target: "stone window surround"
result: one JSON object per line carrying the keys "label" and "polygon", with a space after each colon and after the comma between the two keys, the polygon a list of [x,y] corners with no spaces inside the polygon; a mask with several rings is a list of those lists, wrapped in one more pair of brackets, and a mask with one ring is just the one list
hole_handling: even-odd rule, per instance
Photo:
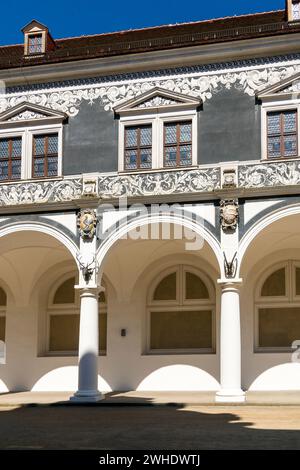
{"label": "stone window surround", "polygon": [[[296,99],[294,100],[284,100],[277,102],[270,102],[262,103],[261,112],[261,159],[265,161],[273,161],[275,162],[279,160],[283,161],[288,160],[292,160],[300,157],[300,119],[299,115],[300,109],[300,99]],[[267,118],[268,113],[275,112],[291,111],[296,109],[298,122],[297,129],[297,141],[298,155],[289,157],[268,158],[267,144],[268,144]]]}
{"label": "stone window surround", "polygon": [[[152,170],[165,169],[164,166],[164,124],[168,122],[192,121],[192,164],[188,167],[175,167],[170,169],[177,170],[187,168],[192,168],[197,166],[198,155],[197,128],[197,109],[194,110],[186,110],[167,112],[162,112],[162,110],[158,113],[136,115],[132,116],[121,116],[119,122],[119,146],[118,151],[119,157],[118,168],[119,172],[129,173],[141,171],[146,171],[144,170],[124,170],[125,127],[149,124],[152,124]],[[147,172],[152,171],[147,168]]]}
{"label": "stone window surround", "polygon": [[[34,125],[33,122],[30,126],[4,129],[0,129],[0,139],[5,138],[22,137],[22,149],[21,172],[21,179],[15,181],[19,181],[34,178],[32,176],[33,142],[33,136],[43,134],[58,134],[58,174],[54,178],[62,176],[62,165],[63,143],[63,124]],[[0,182],[5,183],[5,180]],[[46,178],[50,180],[50,177]],[[35,178],[33,179],[41,179],[39,178]]]}

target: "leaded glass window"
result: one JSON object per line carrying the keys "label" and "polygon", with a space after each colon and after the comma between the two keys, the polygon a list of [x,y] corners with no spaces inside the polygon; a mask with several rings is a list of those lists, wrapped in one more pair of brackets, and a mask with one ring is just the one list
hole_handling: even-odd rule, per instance
{"label": "leaded glass window", "polygon": [[13,138],[6,138],[0,139],[0,181],[13,180],[17,180],[21,178],[21,169],[22,147],[22,137],[15,137]]}
{"label": "leaded glass window", "polygon": [[142,126],[129,126],[125,128],[125,160],[124,169],[127,170],[148,169],[152,169],[152,125],[144,125]]}
{"label": "leaded glass window", "polygon": [[43,52],[43,47],[42,34],[36,34],[34,35],[30,35],[28,38],[28,50],[29,54],[38,54]]}
{"label": "leaded glass window", "polygon": [[287,110],[289,111],[277,112],[270,112],[267,116],[267,140],[268,158],[272,158],[293,157],[298,156],[298,137],[297,129],[298,123],[296,110]]}
{"label": "leaded glass window", "polygon": [[300,18],[300,1],[298,0],[293,0],[292,3],[292,16],[293,20],[299,20]]}
{"label": "leaded glass window", "polygon": [[58,175],[58,134],[47,134],[35,135],[33,138],[33,177],[52,177]]}
{"label": "leaded glass window", "polygon": [[187,121],[185,122],[173,122],[164,124],[164,166],[169,168],[176,167],[183,167],[192,165],[192,121]]}

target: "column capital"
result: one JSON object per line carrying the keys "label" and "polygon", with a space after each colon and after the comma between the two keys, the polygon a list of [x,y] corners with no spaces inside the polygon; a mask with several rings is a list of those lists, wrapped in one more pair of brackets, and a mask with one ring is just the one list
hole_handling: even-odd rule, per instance
{"label": "column capital", "polygon": [[79,291],[80,295],[85,295],[83,294],[92,295],[97,295],[101,292],[104,292],[105,290],[104,286],[94,285],[89,286],[89,285],[84,286],[79,284],[80,285],[75,285],[75,287],[74,288]]}
{"label": "column capital", "polygon": [[234,289],[239,290],[243,283],[243,279],[239,278],[234,279],[224,278],[220,278],[222,279],[218,279],[217,283],[220,285],[222,289]]}

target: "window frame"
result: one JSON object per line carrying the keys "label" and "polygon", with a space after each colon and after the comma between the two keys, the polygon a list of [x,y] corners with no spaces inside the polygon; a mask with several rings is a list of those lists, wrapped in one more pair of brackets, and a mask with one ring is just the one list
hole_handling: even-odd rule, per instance
{"label": "window frame", "polygon": [[[20,174],[20,178],[11,178],[11,177],[7,179],[0,179],[0,183],[13,182],[17,182],[21,180],[22,178],[23,155],[24,148],[23,147],[23,134],[18,134],[20,135],[13,134],[15,135],[5,136],[0,135],[0,141],[3,140],[10,140],[10,141],[16,138],[20,138],[21,140],[21,156],[17,159],[20,160],[20,166],[21,170]],[[9,165],[9,162],[12,162],[12,158],[8,159],[8,165],[11,169],[11,165]],[[2,161],[5,160],[1,158],[0,160]]]}
{"label": "window frame", "polygon": [[[273,102],[266,102],[262,103],[261,142],[261,159],[267,162],[272,162],[294,160],[300,158],[300,118],[299,114],[300,110],[300,99],[291,101],[293,102],[285,100],[277,103]],[[268,113],[273,113],[277,112],[279,113],[287,111],[293,111],[294,109],[297,113],[297,137],[296,141],[297,145],[297,155],[293,156],[268,157]]]}
{"label": "window frame", "polygon": [[[192,166],[192,161],[191,165],[181,166],[180,163],[180,150],[181,146],[186,145],[190,145],[193,153],[193,125],[192,121],[189,120],[185,121],[168,121],[164,122],[163,131],[163,157],[164,169],[175,169],[186,168]],[[191,141],[185,142],[180,142],[180,126],[185,123],[191,123]],[[166,124],[176,124],[176,141],[175,145],[171,143],[170,144],[166,143]],[[166,149],[169,147],[176,147],[176,166],[172,167],[166,165]]]}
{"label": "window frame", "polygon": [[[33,33],[29,33],[28,36],[28,55],[38,55],[43,53],[43,48],[44,42],[43,33],[41,32],[37,32]],[[36,50],[37,45],[37,40],[38,36],[41,40],[40,45],[40,49],[42,50]],[[35,50],[33,51],[30,50],[31,46],[31,39],[34,39],[34,46]]]}
{"label": "window frame", "polygon": [[[13,183],[28,179],[41,180],[55,179],[62,176],[62,166],[63,144],[63,123],[59,124],[40,125],[32,126],[34,125],[19,127],[14,130],[6,129],[0,129],[0,139],[19,137],[23,138],[22,139],[21,175],[20,179],[1,180],[0,183]],[[34,177],[32,169],[33,161],[33,136],[44,134],[58,134],[58,141],[57,174],[56,176]]]}
{"label": "window frame", "polygon": [[[118,171],[124,173],[129,174],[138,172],[141,173],[148,173],[155,170],[172,171],[191,169],[198,166],[198,147],[197,136],[198,116],[197,109],[193,110],[180,110],[180,106],[177,111],[163,112],[163,109],[159,109],[159,111],[154,113],[125,116],[121,116],[119,120],[119,145],[118,152],[119,156],[118,161]],[[170,122],[183,122],[185,121],[191,121],[192,125],[192,164],[188,166],[164,167],[164,124]],[[131,170],[125,170],[125,127],[148,125],[152,125],[152,168]]]}
{"label": "window frame", "polygon": [[[153,126],[151,122],[150,124],[128,125],[124,126],[124,150],[123,161],[124,171],[128,172],[135,171],[133,172],[140,171],[146,171],[150,169],[152,169],[152,165],[153,139]],[[126,139],[127,129],[131,128],[136,126],[139,131],[138,132],[138,145],[135,147],[131,147],[131,148],[126,146]],[[137,153],[137,168],[133,169],[125,169],[126,151],[130,150],[134,150],[132,149],[136,149]],[[151,167],[149,168],[141,168],[141,150],[145,148],[150,148],[151,150]],[[145,128],[143,127],[151,127],[151,145],[141,145],[141,128]]]}
{"label": "window frame", "polygon": [[[268,347],[259,345],[259,310],[264,308],[268,309],[277,308],[300,308],[300,295],[296,296],[296,277],[295,273],[298,266],[300,269],[300,261],[295,260],[291,260],[279,262],[273,265],[266,270],[260,278],[255,290],[254,321],[254,353],[292,353],[293,349],[290,347]],[[265,282],[271,274],[282,268],[285,268],[286,296],[269,296],[264,297],[260,295],[261,290]]]}
{"label": "window frame", "polygon": [[[79,290],[75,288],[77,284],[77,276],[75,272],[69,272],[60,277],[51,288],[48,297],[46,316],[46,333],[45,350],[43,356],[52,357],[78,357],[78,351],[63,350],[53,351],[50,350],[50,321],[51,315],[76,315],[80,316],[80,297]],[[53,304],[56,290],[66,281],[75,276],[75,282],[74,287],[75,292],[74,303],[60,304]],[[105,306],[101,306],[100,302],[98,302],[98,316],[106,314],[107,318],[108,312],[107,295]],[[106,350],[99,350],[98,356],[107,356],[107,347]],[[107,291],[105,282],[104,281],[105,294]]]}
{"label": "window frame", "polygon": [[[144,355],[195,355],[193,354],[210,355],[216,353],[216,303],[215,290],[211,280],[207,275],[200,270],[187,264],[175,265],[164,270],[153,280],[148,290],[146,310],[146,346]],[[179,310],[184,311],[211,311],[212,319],[212,329],[211,348],[189,348],[167,349],[151,349],[151,313],[162,311],[162,309],[166,312],[175,312]],[[209,296],[209,299],[185,299],[186,277],[185,272],[191,272],[200,278],[207,288]],[[177,273],[176,280],[176,301],[172,300],[153,300],[153,295],[157,286],[165,277],[175,272]],[[183,290],[179,289],[182,284]]]}
{"label": "window frame", "polygon": [[[55,132],[56,133],[50,132],[52,133],[46,132],[48,133],[37,134],[39,133],[33,133],[32,136],[32,153],[31,151],[32,159],[32,163],[31,174],[33,179],[47,178],[51,178],[56,177],[58,176],[59,146],[59,134]],[[43,136],[47,138],[46,142],[47,154],[45,153],[42,156],[43,160],[44,172],[45,174],[42,176],[39,175],[35,176],[34,173],[35,158],[41,158],[41,156],[37,157],[34,153],[34,138],[39,136]],[[49,155],[48,151],[49,141],[49,136],[51,136],[52,135],[57,135],[58,139],[57,152],[55,155],[57,166],[57,175],[48,175],[49,169],[49,157],[53,157],[54,153]],[[44,150],[45,152],[45,147],[44,146]]]}
{"label": "window frame", "polygon": [[[46,30],[39,29],[33,31],[25,32],[24,49],[24,53],[25,57],[38,57],[44,55],[46,51],[47,35],[47,34]],[[41,51],[37,52],[38,51],[30,52],[30,42],[29,38],[35,37],[40,35],[42,39],[41,44]]]}

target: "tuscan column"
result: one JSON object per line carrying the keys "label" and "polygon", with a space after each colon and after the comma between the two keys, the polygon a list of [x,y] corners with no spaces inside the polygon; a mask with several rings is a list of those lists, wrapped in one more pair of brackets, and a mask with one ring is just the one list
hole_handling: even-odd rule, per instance
{"label": "tuscan column", "polygon": [[[238,229],[239,215],[239,202],[235,199],[228,199],[220,201],[221,245],[224,257],[224,270],[221,274],[221,279],[218,281],[221,287],[221,308],[220,331],[220,377],[221,389],[216,395],[216,402],[242,402],[246,399],[241,387],[241,335],[240,312],[240,288],[242,280],[237,277],[238,271],[238,261],[239,239]],[[224,172],[224,184],[226,184],[226,177],[231,175],[234,182],[236,178],[236,169],[231,169]],[[234,183],[229,180],[230,186]]]}
{"label": "tuscan column", "polygon": [[95,210],[85,209],[80,211],[78,218],[78,225],[80,236],[80,252],[77,257],[80,270],[79,283],[76,287],[80,292],[80,320],[79,343],[78,374],[78,389],[70,401],[85,402],[96,402],[103,398],[101,394],[98,390],[98,367],[99,345],[99,327],[98,320],[99,316],[98,305],[98,300],[99,288],[97,280],[96,241],[95,235],[97,220]]}
{"label": "tuscan column", "polygon": [[234,281],[221,283],[222,290],[221,297],[221,313],[220,336],[220,348],[221,390],[216,395],[216,402],[241,402],[245,401],[245,394],[241,388],[241,338],[240,315],[240,292],[239,294],[240,281]]}

